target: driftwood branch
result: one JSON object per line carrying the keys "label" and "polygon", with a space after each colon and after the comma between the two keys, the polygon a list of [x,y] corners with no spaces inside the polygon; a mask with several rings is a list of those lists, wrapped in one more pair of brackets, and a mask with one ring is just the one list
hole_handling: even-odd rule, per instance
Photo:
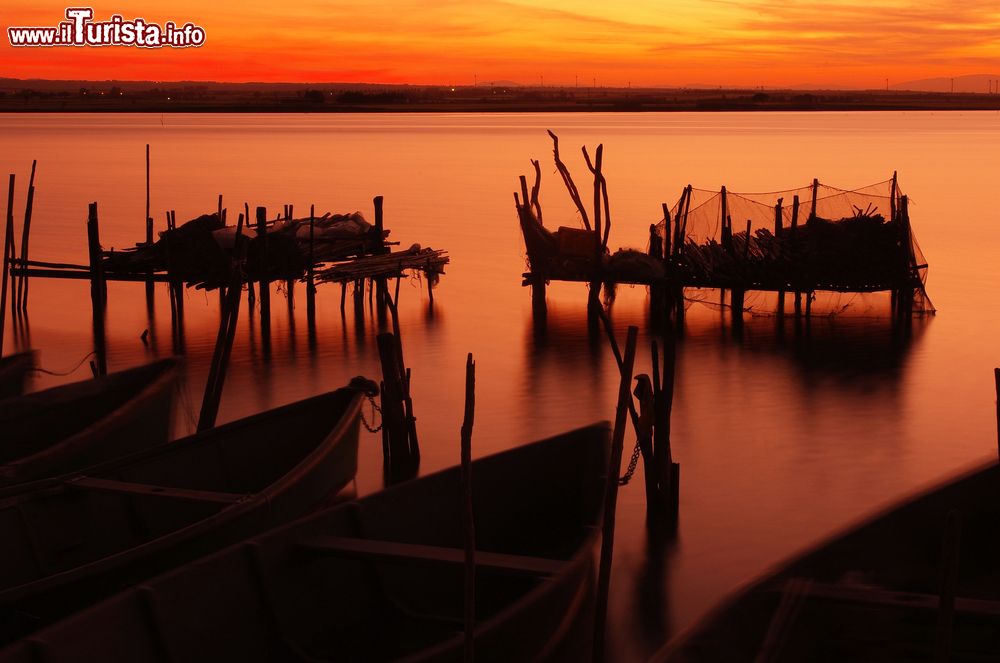
{"label": "driftwood branch", "polygon": [[[609,198],[608,198],[606,178],[603,174],[603,144],[599,144],[595,153],[595,159],[592,163],[584,146],[583,152],[588,168],[595,176],[594,187],[595,222],[595,231],[599,236],[602,248],[607,248],[611,223]],[[603,197],[603,234],[601,223],[601,201]]]}
{"label": "driftwood branch", "polygon": [[539,161],[531,159],[531,163],[535,172],[535,179],[534,184],[531,190],[530,199],[530,207],[535,212],[536,218],[541,225],[542,221],[542,212],[539,201],[539,193],[541,181],[541,171]]}
{"label": "driftwood branch", "polygon": [[595,160],[592,162],[585,145],[581,148],[587,167],[594,176],[594,231],[599,241],[601,237],[601,221],[602,217],[601,210],[601,172],[603,160],[603,145],[599,144],[595,153]]}
{"label": "driftwood branch", "polygon": [[572,199],[581,215],[582,219],[587,230],[592,230],[589,218],[586,209],[581,200],[579,192],[568,169],[561,160],[559,155],[558,138],[556,134],[551,131],[547,131],[553,142],[553,151],[555,164]]}

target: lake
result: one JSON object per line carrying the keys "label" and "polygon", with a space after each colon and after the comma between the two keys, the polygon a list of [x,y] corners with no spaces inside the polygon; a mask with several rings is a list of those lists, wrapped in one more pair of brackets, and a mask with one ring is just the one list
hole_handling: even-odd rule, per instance
{"label": "lake", "polygon": [[[617,660],[640,660],[738,586],[787,556],[890,502],[997,453],[992,368],[1000,363],[997,253],[1000,227],[995,201],[995,154],[985,148],[1000,141],[1000,114],[993,112],[830,113],[209,115],[49,114],[0,116],[0,161],[4,173],[16,173],[18,229],[32,159],[38,160],[31,244],[32,259],[85,263],[87,203],[98,202],[104,248],[129,246],[144,239],[145,144],[151,144],[152,213],[158,230],[165,229],[164,210],[176,210],[178,223],[214,210],[220,193],[233,221],[244,203],[267,206],[271,218],[292,202],[296,213],[361,211],[372,221],[372,196],[383,195],[391,240],[449,250],[451,262],[430,306],[425,286],[415,280],[401,283],[400,322],[412,383],[424,474],[458,463],[466,352],[474,353],[478,366],[474,457],[613,416],[619,374],[605,339],[587,335],[585,285],[553,284],[548,290],[548,324],[536,329],[528,290],[520,286],[526,262],[512,196],[532,157],[542,162],[541,201],[548,226],[580,224],[555,170],[546,128],[559,133],[562,152],[587,200],[591,183],[578,148],[603,143],[613,220],[610,245],[643,248],[663,202],[675,203],[684,186],[770,192],[819,181],[848,190],[885,180],[898,170],[900,187],[911,198],[911,224],[930,265],[927,288],[938,314],[915,319],[909,337],[894,336],[889,319],[846,313],[813,319],[809,337],[778,334],[773,316],[747,316],[743,338],[734,338],[723,312],[692,304],[678,348],[672,449],[682,468],[679,535],[666,549],[648,547],[641,476],[620,491],[612,587],[610,644]],[[282,292],[272,294],[272,351],[269,360],[261,350],[259,321],[243,307],[219,416],[223,422],[343,385],[354,375],[378,376],[377,321],[340,315],[340,287],[319,287],[316,347],[309,346],[302,286],[290,316]],[[88,282],[33,279],[27,325],[8,330],[4,348],[36,347],[43,369],[70,371],[93,349]],[[108,308],[109,368],[116,371],[173,352],[166,286],[158,286],[154,320],[147,318],[143,285],[111,283]],[[185,369],[176,434],[194,429],[220,315],[216,293],[186,291],[183,352]],[[629,323],[641,326],[637,373],[650,371],[646,290],[621,286],[611,314],[621,339]],[[357,491],[366,494],[382,487],[380,436],[363,432]],[[38,375],[35,388],[88,377],[86,363],[70,375]]]}

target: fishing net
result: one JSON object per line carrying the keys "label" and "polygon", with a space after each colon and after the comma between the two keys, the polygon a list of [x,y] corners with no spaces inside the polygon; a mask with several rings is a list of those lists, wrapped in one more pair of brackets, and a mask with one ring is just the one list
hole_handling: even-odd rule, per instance
{"label": "fishing net", "polygon": [[908,198],[901,194],[895,178],[849,191],[816,182],[801,188],[762,193],[739,193],[688,188],[655,227],[662,255],[668,256],[683,284],[696,289],[685,294],[689,299],[719,306],[721,297],[711,289],[746,289],[745,308],[751,312],[772,313],[784,309],[784,293],[802,293],[814,314],[835,314],[849,311],[869,315],[880,315],[902,307],[917,314],[935,311],[926,293],[927,264],[910,227]]}

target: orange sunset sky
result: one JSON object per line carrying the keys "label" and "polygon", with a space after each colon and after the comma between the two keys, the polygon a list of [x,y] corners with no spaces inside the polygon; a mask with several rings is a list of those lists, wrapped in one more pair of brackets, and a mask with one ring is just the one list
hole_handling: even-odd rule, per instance
{"label": "orange sunset sky", "polygon": [[192,22],[206,28],[207,44],[197,49],[77,48],[11,48],[5,30],[11,26],[53,26],[63,19],[66,5],[43,0],[5,0],[2,15],[4,32],[0,49],[0,76],[21,78],[415,83],[422,84],[469,84],[494,80],[551,85],[628,85],[682,86],[689,84],[755,86],[810,84],[881,88],[887,82],[991,72],[1000,56],[1000,4],[994,0],[903,2],[885,0],[834,2],[800,2],[784,0],[601,0],[390,0],[374,2],[334,0],[118,2],[93,4],[96,20],[106,20],[114,13],[151,22]]}

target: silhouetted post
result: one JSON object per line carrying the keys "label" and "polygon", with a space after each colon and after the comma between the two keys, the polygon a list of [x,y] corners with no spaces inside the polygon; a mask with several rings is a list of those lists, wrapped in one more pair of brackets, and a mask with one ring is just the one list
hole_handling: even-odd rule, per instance
{"label": "silhouetted post", "polygon": [[959,555],[961,530],[961,513],[953,509],[947,514],[942,547],[941,584],[935,646],[934,663],[945,663],[951,659],[951,644],[953,635],[955,594],[958,581]]}
{"label": "silhouetted post", "polygon": [[3,254],[3,264],[2,285],[0,285],[0,357],[2,352],[6,319],[6,311],[7,285],[10,274],[10,261],[13,254],[13,234],[14,230],[13,207],[15,184],[15,176],[12,172],[9,176],[9,183],[4,241]]}
{"label": "silhouetted post", "polygon": [[676,357],[676,341],[673,329],[668,329],[664,337],[664,350],[662,366],[662,377],[659,369],[660,365],[656,341],[652,345],[653,381],[654,390],[653,465],[656,469],[658,500],[654,505],[653,514],[657,516],[657,523],[663,523],[671,532],[676,530],[679,514],[679,481],[680,465],[672,461],[671,438],[671,427],[672,405],[674,393]]}
{"label": "silhouetted post", "polygon": [[[775,207],[775,223],[774,227],[775,247],[775,253],[774,257],[780,261],[784,258],[782,250],[782,245],[781,238],[783,231],[783,213],[782,208],[783,202],[783,198],[778,198]],[[781,286],[777,293],[777,316],[783,319],[785,306],[785,291]],[[783,264],[780,270],[782,273],[782,283],[779,285],[783,286],[787,279],[784,274],[785,268]]]}
{"label": "silhouetted post", "polygon": [[[145,219],[150,220],[150,145],[147,143],[145,147],[145,172],[146,192]],[[150,240],[148,233],[147,234],[147,242],[151,241]]]}
{"label": "silhouetted post", "polygon": [[89,206],[89,213],[87,225],[91,283],[91,292],[96,363],[98,375],[107,375],[105,327],[105,285],[101,245],[100,245],[97,203],[93,202]]}
{"label": "silhouetted post", "polygon": [[386,459],[386,465],[392,468],[392,474],[400,470],[405,471],[410,459],[410,452],[404,408],[403,370],[400,364],[396,337],[390,333],[383,333],[376,336],[383,377],[382,384],[382,403],[384,448],[388,448],[389,455]]}
{"label": "silhouetted post", "polygon": [[668,206],[665,202],[661,204],[664,221],[664,237],[662,238],[663,244],[661,251],[661,258],[665,261],[669,260],[672,248],[671,243],[671,214]]}
{"label": "silhouetted post", "polygon": [[464,580],[464,643],[463,660],[467,663],[472,663],[474,655],[475,621],[476,606],[475,599],[475,524],[472,494],[472,475],[471,444],[475,407],[475,365],[472,354],[467,355],[464,418],[461,430],[461,477],[463,508]]}
{"label": "silhouetted post", "polygon": [[894,223],[897,219],[897,211],[896,200],[898,188],[897,179],[897,173],[895,170],[891,179],[890,190],[890,221]]}
{"label": "silhouetted post", "polygon": [[243,280],[242,265],[245,254],[245,244],[241,243],[244,220],[243,214],[239,214],[234,246],[235,252],[232,259],[230,281],[227,289],[209,375],[202,403],[197,429],[200,432],[214,427],[216,421],[238,319]]}
{"label": "silhouetted post", "polygon": [[[798,271],[801,265],[798,256],[798,221],[800,201],[798,195],[793,196],[793,203],[790,238],[791,256],[790,255],[794,281],[798,281],[800,277]],[[794,295],[794,313],[797,318],[801,315],[801,292],[796,288]]]}
{"label": "silhouetted post", "polygon": [[259,276],[259,294],[262,336],[265,347],[269,343],[270,333],[270,292],[267,265],[267,239],[266,216],[266,207],[260,206],[256,208],[257,237],[258,249],[257,253]]}
{"label": "silhouetted post", "polygon": [[[310,208],[309,233],[308,264],[307,273],[307,316],[308,326],[311,331],[315,328],[315,296],[316,290],[314,280],[314,269],[315,265],[314,256],[314,228],[315,224],[314,209],[314,204]],[[342,309],[343,307],[343,297],[342,299]]]}
{"label": "silhouetted post", "polygon": [[732,247],[732,229],[729,220],[727,194],[726,186],[722,186],[720,192],[720,213],[721,235],[721,242],[723,249],[729,251]]}
{"label": "silhouetted post", "polygon": [[812,185],[812,196],[810,216],[809,217],[808,222],[813,222],[817,217],[818,188],[819,184],[818,179],[814,178]]}
{"label": "silhouetted post", "polygon": [[385,246],[383,239],[384,235],[383,196],[375,196],[373,199],[375,218],[375,233],[378,242],[372,253],[381,255],[389,252],[389,248]]}
{"label": "silhouetted post", "polygon": [[604,660],[605,649],[606,627],[615,526],[615,516],[624,437],[632,398],[630,393],[636,348],[638,328],[634,326],[629,326],[621,371],[615,422],[613,431],[610,464],[607,475],[598,586],[597,591],[593,654],[593,661],[600,663]]}
{"label": "silhouetted post", "polygon": [[32,215],[34,191],[34,180],[37,161],[33,160],[27,195],[22,233],[21,262],[22,273],[17,283],[16,308],[19,312],[26,312],[28,284],[27,267],[30,226]]}

